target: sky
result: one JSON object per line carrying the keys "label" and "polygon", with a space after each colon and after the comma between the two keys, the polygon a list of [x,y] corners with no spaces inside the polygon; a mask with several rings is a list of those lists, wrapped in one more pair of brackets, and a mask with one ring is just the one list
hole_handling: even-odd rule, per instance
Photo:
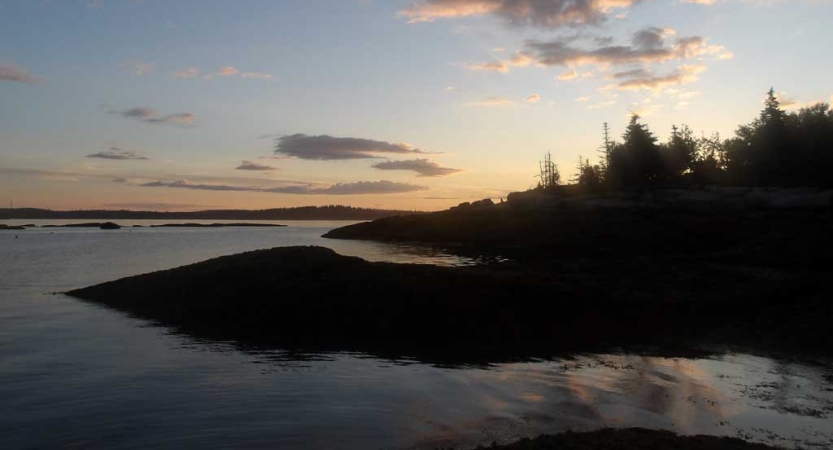
{"label": "sky", "polygon": [[672,124],[688,124],[696,133],[732,135],[738,125],[751,121],[761,109],[765,92],[773,86],[786,109],[833,99],[832,0],[0,0],[0,202],[36,208],[187,210],[227,208],[255,209],[336,204],[376,208],[435,210],[482,198],[504,199],[508,193],[535,187],[539,161],[549,151],[565,179],[573,176],[579,156],[597,158],[605,121],[618,139],[631,113],[638,113],[660,139],[667,140]]}

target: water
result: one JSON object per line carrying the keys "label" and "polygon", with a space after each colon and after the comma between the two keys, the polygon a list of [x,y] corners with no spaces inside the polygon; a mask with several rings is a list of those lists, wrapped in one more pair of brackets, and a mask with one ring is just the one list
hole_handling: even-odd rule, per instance
{"label": "water", "polygon": [[219,229],[53,229],[0,232],[0,448],[134,449],[227,448],[314,448],[347,449],[464,447],[565,430],[587,430],[607,426],[638,426],[673,430],[681,433],[727,435],[788,447],[833,448],[833,364],[810,364],[734,354],[697,359],[618,355],[575,355],[569,358],[474,367],[438,367],[411,360],[385,360],[361,354],[294,354],[279,350],[247,351],[229,343],[197,341],[107,309],[52,294],[125,276],[173,267],[221,255],[285,245],[320,245],[370,260],[462,265],[478,262],[436,250],[365,242],[324,240],[318,236],[341,223],[287,222],[289,228]]}

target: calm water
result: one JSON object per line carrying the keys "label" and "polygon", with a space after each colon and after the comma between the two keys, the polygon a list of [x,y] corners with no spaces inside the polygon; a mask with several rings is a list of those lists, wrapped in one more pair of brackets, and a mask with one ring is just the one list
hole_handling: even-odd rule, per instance
{"label": "calm water", "polygon": [[61,229],[0,232],[0,449],[290,448],[352,449],[462,447],[569,429],[590,429],[606,426],[638,426],[733,436],[790,447],[833,448],[833,365],[787,362],[746,355],[727,355],[706,359],[662,358],[633,355],[577,355],[566,359],[458,368],[436,367],[408,360],[390,361],[357,354],[296,355],[278,350],[248,352],[226,343],[195,341],[115,312],[52,293],[237,252],[288,245],[319,245],[371,260],[459,265],[476,262],[432,250],[361,242],[321,240],[320,234],[345,223],[286,222],[290,228],[222,229],[128,229],[116,231]]}

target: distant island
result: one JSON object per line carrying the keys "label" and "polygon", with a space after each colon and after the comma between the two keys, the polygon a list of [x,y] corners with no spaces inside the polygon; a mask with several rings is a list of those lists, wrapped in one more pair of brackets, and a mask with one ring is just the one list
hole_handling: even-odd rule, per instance
{"label": "distant island", "polygon": [[[264,227],[273,228],[286,227],[286,225],[269,224],[259,223],[212,223],[208,224],[196,223],[170,223],[172,224],[151,225],[147,228],[220,228],[235,227],[239,228],[252,227]],[[4,224],[0,224],[0,229],[5,229],[24,230],[28,228],[98,228],[108,230],[120,229],[124,226],[111,222],[89,222],[85,223],[77,223],[58,225],[43,225],[39,227],[33,224],[12,227]],[[132,228],[143,228],[143,225],[133,225]]]}
{"label": "distant island", "polygon": [[121,220],[260,220],[372,220],[406,214],[420,214],[416,211],[374,209],[335,205],[254,210],[210,210],[187,212],[112,210],[81,210],[57,211],[46,209],[28,208],[0,209],[0,220],[19,219],[62,219],[77,220],[98,219],[114,221]]}

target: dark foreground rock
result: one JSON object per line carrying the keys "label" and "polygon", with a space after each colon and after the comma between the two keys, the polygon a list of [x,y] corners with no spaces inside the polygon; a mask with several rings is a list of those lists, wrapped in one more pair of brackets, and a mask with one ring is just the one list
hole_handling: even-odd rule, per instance
{"label": "dark foreground rock", "polygon": [[759,444],[751,444],[735,438],[704,436],[679,436],[667,431],[659,431],[635,428],[619,430],[607,429],[585,433],[573,433],[569,432],[553,436],[542,436],[535,439],[525,439],[513,444],[487,447],[496,450],[672,450],[774,450],[775,447]]}
{"label": "dark foreground rock", "polygon": [[830,289],[826,280],[811,272],[766,270],[748,266],[724,267],[722,261],[630,258],[591,262],[574,261],[558,270],[513,264],[461,268],[373,263],[317,247],[292,247],[258,251],[218,258],[180,268],[132,277],[68,293],[72,296],[101,304],[199,336],[278,346],[389,352],[421,356],[439,352],[466,354],[529,356],[542,353],[609,349],[633,346],[675,350],[711,345],[731,345],[754,350],[830,354],[831,322]]}

